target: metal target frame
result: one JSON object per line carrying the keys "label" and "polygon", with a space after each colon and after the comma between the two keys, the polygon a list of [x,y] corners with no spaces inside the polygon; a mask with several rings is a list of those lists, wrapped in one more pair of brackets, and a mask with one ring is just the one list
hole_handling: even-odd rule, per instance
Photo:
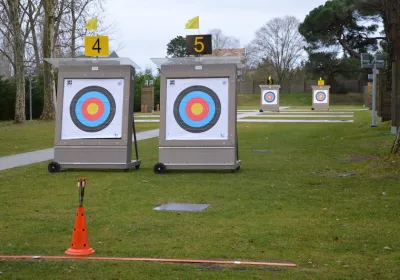
{"label": "metal target frame", "polygon": [[[329,110],[330,104],[330,87],[329,85],[325,85],[323,86],[311,86],[312,90],[312,106],[311,110],[321,109],[324,110]],[[325,94],[323,99],[319,99],[317,95],[321,93]]]}
{"label": "metal target frame", "polygon": [[[269,111],[279,112],[280,94],[280,85],[260,85],[261,92],[260,93],[260,98],[261,96],[260,103],[260,112]],[[274,95],[274,99],[270,101],[269,102],[266,98],[267,93],[268,94],[271,93]]]}
{"label": "metal target frame", "polygon": [[[135,63],[128,58],[78,58],[74,59],[62,58],[46,58],[45,60],[58,68],[58,82],[56,116],[56,125],[54,145],[54,160],[48,164],[48,170],[51,174],[65,168],[90,169],[122,169],[126,171],[134,167],[138,169],[141,163],[139,159],[133,110],[134,104],[133,92],[134,88],[134,78],[136,69],[140,69]],[[78,139],[63,139],[62,135],[64,114],[68,114],[71,124],[75,125],[74,130],[78,129],[84,132],[93,133],[104,130],[115,119],[116,108],[120,109],[119,114],[122,118],[119,122],[122,129],[121,134],[111,138],[98,138],[82,137]],[[65,92],[65,80],[79,80],[83,83],[85,79],[92,80],[100,80],[98,84],[85,87],[75,93],[71,100],[71,104],[64,106]],[[103,106],[111,106],[101,113],[101,102],[96,104],[100,113],[96,116],[84,115],[84,107],[85,95],[95,97],[103,102]],[[117,98],[123,103],[117,106],[113,94],[99,84],[110,80],[121,80],[122,94]],[[136,155],[136,159],[132,160],[132,147],[133,141]],[[90,117],[97,118],[97,123],[90,122]],[[64,108],[69,112],[64,112]]]}
{"label": "metal target frame", "polygon": [[[160,123],[159,146],[159,158],[153,169],[156,174],[160,174],[170,170],[230,170],[234,172],[240,169],[241,161],[239,160],[237,132],[237,106],[236,93],[237,71],[241,65],[239,57],[187,57],[183,58],[155,58],[151,59],[160,70]],[[186,99],[182,105],[180,101],[188,94],[197,90],[202,91],[198,96],[209,97],[208,101],[213,100],[212,104],[216,104],[215,112],[209,112],[210,116],[207,120],[203,119],[207,125],[202,125],[198,122],[198,131],[193,127],[196,123],[195,118],[186,119],[186,126],[189,122],[192,127],[186,127],[186,131],[199,135],[203,132],[211,131],[218,121],[219,114],[227,114],[227,136],[223,139],[186,139],[181,140],[171,139],[167,137],[167,117],[172,115],[177,123],[183,118],[177,112],[184,116],[188,104]],[[167,106],[167,81],[171,80],[196,79],[212,79],[215,78],[226,78],[228,85],[228,104],[224,104],[225,109],[218,112],[219,103],[218,98],[212,98],[214,94],[211,89],[206,89],[206,86],[196,88],[193,84],[178,93],[173,106]],[[204,104],[203,109],[208,106]]]}

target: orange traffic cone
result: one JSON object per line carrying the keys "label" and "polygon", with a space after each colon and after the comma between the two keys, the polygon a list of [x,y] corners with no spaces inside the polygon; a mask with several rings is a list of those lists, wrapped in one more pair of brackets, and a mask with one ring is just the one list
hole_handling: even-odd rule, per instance
{"label": "orange traffic cone", "polygon": [[95,252],[90,246],[88,238],[88,234],[84,212],[84,208],[83,207],[79,207],[77,211],[77,215],[76,217],[74,229],[72,235],[71,247],[67,250],[65,252],[66,254],[71,255],[89,255],[94,253]]}

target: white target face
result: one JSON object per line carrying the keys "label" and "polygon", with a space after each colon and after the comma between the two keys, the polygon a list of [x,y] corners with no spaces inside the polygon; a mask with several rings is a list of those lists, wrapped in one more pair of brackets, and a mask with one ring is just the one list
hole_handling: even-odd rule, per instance
{"label": "white target face", "polygon": [[313,94],[313,102],[316,103],[328,103],[328,91],[326,90],[315,90]]}
{"label": "white target face", "polygon": [[82,139],[105,138],[122,138],[123,106],[123,99],[124,79],[64,79],[64,86],[61,139]]}
{"label": "white target face", "polygon": [[166,96],[166,140],[228,140],[228,111],[229,101],[228,94],[229,82],[228,78],[193,78],[191,79],[167,79]]}
{"label": "white target face", "polygon": [[278,102],[277,90],[273,90],[265,89],[261,91],[262,104],[265,105],[270,105],[277,104]]}

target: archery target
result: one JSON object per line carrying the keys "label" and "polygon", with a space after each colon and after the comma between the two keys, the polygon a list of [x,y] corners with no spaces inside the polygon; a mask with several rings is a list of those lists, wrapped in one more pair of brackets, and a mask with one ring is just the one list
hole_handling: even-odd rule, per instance
{"label": "archery target", "polygon": [[314,103],[327,103],[328,99],[327,101],[327,91],[323,90],[319,90],[314,92]]}
{"label": "archery target", "polygon": [[196,78],[192,79],[167,79],[167,95],[166,130],[166,140],[224,140],[228,139],[228,89],[229,83],[228,78]]}
{"label": "archery target", "polygon": [[277,104],[277,91],[275,90],[263,90],[262,93],[262,104]]}
{"label": "archery target", "polygon": [[122,132],[122,114],[124,79],[65,79],[64,84],[63,113],[62,111],[62,126],[61,139],[78,139],[101,138],[121,138]]}

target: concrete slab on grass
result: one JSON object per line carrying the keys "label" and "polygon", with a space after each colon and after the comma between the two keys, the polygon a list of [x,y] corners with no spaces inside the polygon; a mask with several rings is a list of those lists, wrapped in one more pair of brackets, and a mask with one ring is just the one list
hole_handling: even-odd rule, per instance
{"label": "concrete slab on grass", "polygon": [[201,212],[210,207],[210,204],[199,204],[181,203],[170,203],[166,204],[162,204],[152,210],[161,211],[168,211],[187,212]]}

